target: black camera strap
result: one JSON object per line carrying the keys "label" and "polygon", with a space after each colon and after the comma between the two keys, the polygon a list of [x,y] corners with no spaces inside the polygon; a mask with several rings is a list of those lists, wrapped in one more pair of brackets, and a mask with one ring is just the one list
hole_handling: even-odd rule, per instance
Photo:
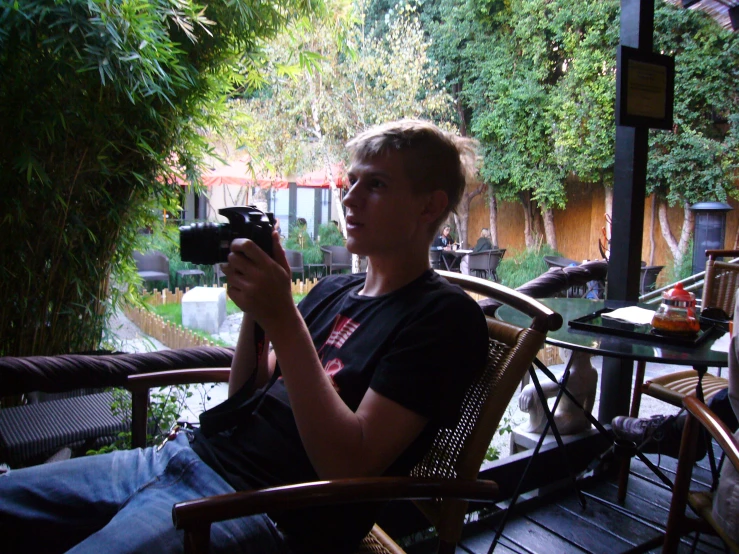
{"label": "black camera strap", "polygon": [[200,414],[199,418],[201,431],[206,437],[235,427],[259,409],[267,393],[281,375],[281,373],[277,364],[268,384],[263,388],[258,396],[253,395],[259,366],[264,354],[265,338],[264,330],[256,323],[254,330],[255,362],[254,369],[244,385],[233,395],[220,404]]}

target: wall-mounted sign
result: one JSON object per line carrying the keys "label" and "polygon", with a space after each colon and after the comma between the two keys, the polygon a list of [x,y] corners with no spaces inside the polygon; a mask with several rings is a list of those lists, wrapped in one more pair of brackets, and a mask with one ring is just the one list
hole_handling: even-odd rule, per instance
{"label": "wall-mounted sign", "polygon": [[674,60],[671,56],[642,52],[636,49],[619,45],[617,56],[616,124],[625,126],[670,129],[673,123],[674,73]]}

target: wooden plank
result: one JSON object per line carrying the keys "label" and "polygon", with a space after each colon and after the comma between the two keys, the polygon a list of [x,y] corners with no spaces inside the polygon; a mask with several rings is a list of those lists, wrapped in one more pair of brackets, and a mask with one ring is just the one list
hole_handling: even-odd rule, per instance
{"label": "wooden plank", "polygon": [[[494,532],[489,532],[484,535],[479,535],[463,541],[457,546],[455,554],[487,554],[494,536]],[[497,544],[494,550],[495,554],[518,554],[522,552],[521,550],[514,550],[508,547],[505,539]]]}
{"label": "wooden plank", "polygon": [[[555,552],[559,554],[580,554],[586,551],[554,534],[527,518],[521,517],[508,522],[503,534],[507,546],[522,549],[533,554],[550,554]],[[491,544],[494,533],[492,530],[487,545]]]}
{"label": "wooden plank", "polygon": [[603,530],[596,526],[576,512],[566,510],[558,505],[550,505],[545,507],[532,511],[526,517],[556,535],[588,552],[603,554],[611,553],[616,554],[629,550],[630,544],[617,535]]}
{"label": "wooden plank", "polygon": [[591,499],[583,510],[578,500],[574,496],[570,496],[561,500],[558,505],[570,513],[587,521],[593,526],[613,535],[621,538],[630,545],[634,546],[645,543],[662,534],[656,526],[647,524],[641,521],[633,516],[616,509],[610,505]]}

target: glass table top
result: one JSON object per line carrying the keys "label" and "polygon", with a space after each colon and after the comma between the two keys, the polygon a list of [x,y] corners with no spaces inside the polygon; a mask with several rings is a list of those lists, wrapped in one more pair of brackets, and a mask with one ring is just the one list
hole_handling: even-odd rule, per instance
{"label": "glass table top", "polygon": [[[571,328],[567,322],[595,312],[605,307],[614,308],[636,305],[632,302],[593,300],[577,298],[545,298],[538,301],[562,315],[564,322],[559,330],[548,333],[546,342],[553,345],[586,352],[596,355],[690,366],[724,367],[728,365],[728,353],[711,350],[713,343],[722,336],[722,332],[715,332],[698,346],[680,346],[652,341],[638,340],[626,337]],[[528,326],[532,318],[508,306],[497,309],[496,316],[500,320],[521,326]],[[641,306],[654,310],[654,306]]]}

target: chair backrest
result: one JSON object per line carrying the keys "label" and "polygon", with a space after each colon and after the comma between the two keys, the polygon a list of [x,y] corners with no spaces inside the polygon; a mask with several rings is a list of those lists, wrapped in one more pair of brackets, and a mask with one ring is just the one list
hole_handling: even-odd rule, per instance
{"label": "chair backrest", "polygon": [[300,272],[304,272],[303,253],[295,250],[285,250],[285,255],[291,270]]}
{"label": "chair backrest", "polygon": [[335,265],[338,264],[351,264],[351,254],[346,247],[342,246],[325,246],[320,249],[325,252],[328,251],[331,253],[331,264]]}
{"label": "chair backrest", "polygon": [[739,257],[739,250],[706,250],[708,258],[706,265],[702,303],[702,309],[709,308],[718,308],[724,311],[729,317],[733,317],[734,312],[736,291],[739,284],[739,264],[717,261],[716,258],[726,256],[732,258]]}
{"label": "chair backrest", "polygon": [[543,257],[544,260],[548,268],[553,268],[557,267],[562,268],[567,267],[573,264],[575,265],[579,265],[577,261],[562,257],[558,256],[547,256],[549,255]]}
{"label": "chair backrest", "polygon": [[[466,395],[460,413],[460,419],[455,429],[441,429],[428,453],[412,472],[411,476],[454,478],[469,480],[476,479],[488,447],[503,415],[524,374],[528,370],[544,341],[547,331],[559,328],[562,323],[561,317],[534,300],[508,288],[486,280],[450,272],[439,272],[448,280],[461,286],[469,291],[484,295],[523,311],[534,318],[530,328],[522,328],[488,317],[489,347],[487,364],[480,371]],[[459,500],[444,500],[439,502],[418,501],[417,505],[436,527],[442,541],[456,544],[461,534],[467,503]]]}
{"label": "chair backrest", "polygon": [[641,266],[640,291],[640,295],[643,295],[655,289],[657,278],[664,266]]}
{"label": "chair backrest", "polygon": [[[663,553],[677,552],[681,535],[695,528],[694,526],[685,524],[686,505],[688,500],[697,442],[704,439],[698,433],[700,427],[706,430],[726,455],[726,461],[732,465],[735,471],[739,472],[739,442],[724,423],[703,403],[693,396],[687,396],[682,400],[688,414],[683,431],[677,469],[663,547]],[[691,504],[697,514],[705,519],[713,527],[715,532],[724,540],[733,552],[739,552],[739,547],[711,515],[712,508],[710,494],[698,493],[691,500]],[[727,477],[724,469],[721,477]]]}
{"label": "chair backrest", "polygon": [[156,271],[165,273],[169,273],[169,260],[163,253],[156,251],[150,251],[144,254],[134,250],[133,256],[137,267],[137,271]]}
{"label": "chair backrest", "polygon": [[506,251],[505,249],[497,249],[499,250],[494,250],[490,253],[488,262],[489,266],[488,268],[491,273],[495,273],[499,264],[503,257]]}

